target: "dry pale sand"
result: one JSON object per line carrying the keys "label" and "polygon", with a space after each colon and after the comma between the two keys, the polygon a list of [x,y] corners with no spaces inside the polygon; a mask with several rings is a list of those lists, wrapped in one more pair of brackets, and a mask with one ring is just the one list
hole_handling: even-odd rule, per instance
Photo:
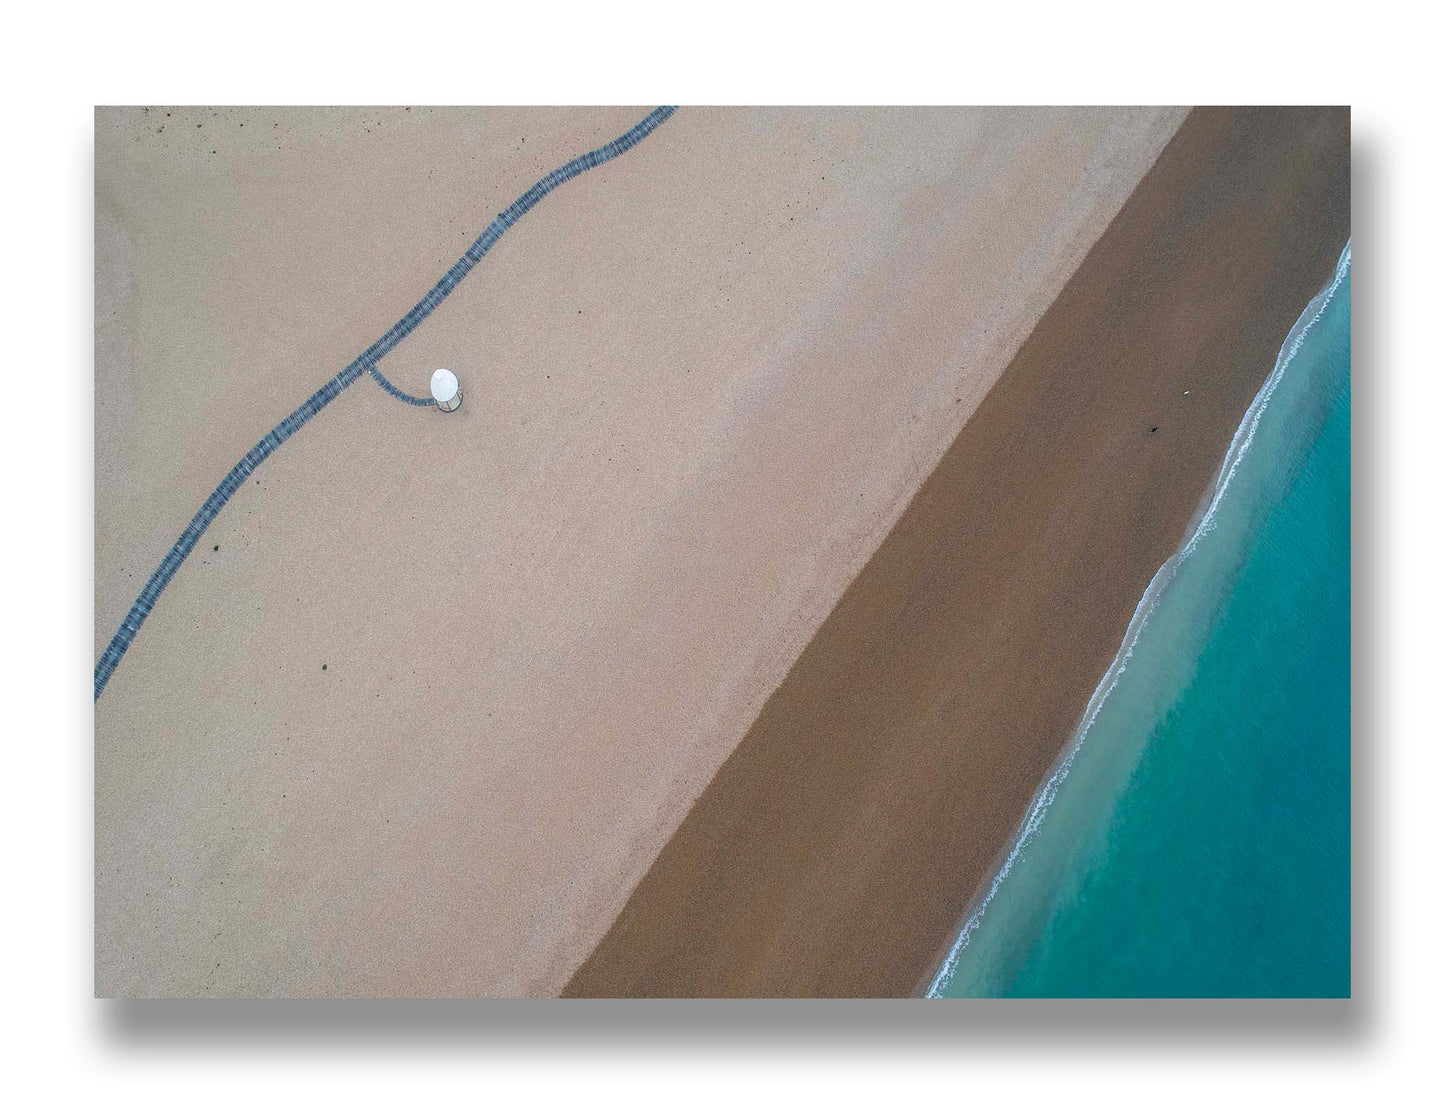
{"label": "dry pale sand", "polygon": [[[103,995],[541,995],[557,993],[609,929],[624,902],[922,482],[1182,121],[1182,110],[684,110],[626,156],[565,185],[509,232],[452,297],[381,366],[413,393],[443,364],[459,372],[466,402],[455,416],[403,406],[363,378],[300,431],[238,493],[160,600],[96,707],[96,990]],[[248,447],[409,308],[504,205],[544,172],[626,130],[646,109],[444,110],[218,110],[149,108],[97,112],[96,654],[149,574],[207,494]]]}
{"label": "dry pale sand", "polygon": [[566,988],[573,995],[769,995],[904,996],[924,985],[1098,684],[1151,577],[1178,545],[1243,415],[1301,309],[1329,278],[1349,231],[1349,114],[1347,110],[1208,110],[1192,114],[1028,340],[662,853],[606,938]]}

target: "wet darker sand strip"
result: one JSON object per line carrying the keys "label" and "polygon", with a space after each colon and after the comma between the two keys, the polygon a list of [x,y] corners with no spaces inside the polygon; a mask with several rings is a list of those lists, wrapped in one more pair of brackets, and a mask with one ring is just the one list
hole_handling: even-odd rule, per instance
{"label": "wet darker sand strip", "polygon": [[613,926],[564,991],[570,996],[902,996],[920,992],[1101,677],[1153,572],[1177,547],[1247,406],[1268,373],[1290,325],[1330,274],[1349,232],[1349,113],[1343,109],[1205,109],[1192,113],[809,645],[634,892]]}

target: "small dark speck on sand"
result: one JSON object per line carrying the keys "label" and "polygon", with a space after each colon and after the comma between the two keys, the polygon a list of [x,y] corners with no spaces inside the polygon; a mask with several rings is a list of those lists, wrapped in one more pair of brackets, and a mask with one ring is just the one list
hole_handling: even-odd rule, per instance
{"label": "small dark speck on sand", "polygon": [[328,669],[328,665],[324,663],[322,665],[322,670],[325,671]]}
{"label": "small dark speck on sand", "polygon": [[213,546],[213,552],[218,552],[219,550],[219,545],[217,544]]}
{"label": "small dark speck on sand", "polygon": [[1158,431],[1158,426],[1153,426],[1150,430],[1151,435],[1152,434]]}

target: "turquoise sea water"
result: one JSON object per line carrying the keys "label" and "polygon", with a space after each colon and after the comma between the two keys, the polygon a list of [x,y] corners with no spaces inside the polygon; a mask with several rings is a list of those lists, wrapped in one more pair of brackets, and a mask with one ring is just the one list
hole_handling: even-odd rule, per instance
{"label": "turquoise sea water", "polygon": [[1305,310],[1238,434],[1199,527],[1146,593],[1115,665],[1090,704],[1075,743],[1041,793],[984,905],[974,908],[931,996],[1349,996],[1350,989],[1350,252],[1347,246],[1334,282]]}

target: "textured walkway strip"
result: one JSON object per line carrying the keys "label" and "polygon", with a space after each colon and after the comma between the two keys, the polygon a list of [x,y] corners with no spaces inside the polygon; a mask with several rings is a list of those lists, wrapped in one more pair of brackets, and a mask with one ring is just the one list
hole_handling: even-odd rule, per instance
{"label": "textured walkway strip", "polygon": [[411,405],[424,407],[437,405],[433,397],[420,397],[414,396],[399,388],[393,383],[376,367],[372,366],[369,370],[373,378],[384,391],[403,402]]}
{"label": "textured walkway strip", "polygon": [[379,371],[375,365],[436,309],[505,232],[551,191],[569,180],[630,150],[670,117],[676,109],[666,106],[657,108],[624,134],[600,147],[578,157],[540,179],[494,219],[454,265],[423,298],[370,347],[326,383],[265,436],[231,470],[200,508],[146,583],[98,661],[94,672],[94,694],[97,701],[156,601],[216,516],[252,472],[294,433],[366,371],[388,393],[412,405],[430,406],[433,400],[416,398],[399,389]]}

